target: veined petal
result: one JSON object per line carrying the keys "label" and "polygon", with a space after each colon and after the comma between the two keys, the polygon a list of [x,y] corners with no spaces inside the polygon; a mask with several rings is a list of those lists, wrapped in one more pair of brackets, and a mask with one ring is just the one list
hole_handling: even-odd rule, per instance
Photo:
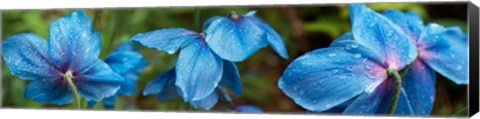
{"label": "veined petal", "polygon": [[424,28],[423,20],[422,19],[419,15],[414,12],[408,12],[404,13],[400,11],[396,10],[388,10],[384,12],[383,11],[383,15],[393,22],[395,24],[396,24],[402,28],[409,37],[411,39],[415,42],[416,42],[419,37],[421,33]]}
{"label": "veined petal", "polygon": [[225,60],[223,60],[223,66],[224,64],[222,78],[220,82],[220,85],[226,88],[227,88],[234,93],[236,97],[239,97],[243,91],[242,82],[240,78],[240,75],[237,68],[236,64],[233,62]]}
{"label": "veined petal", "polygon": [[380,103],[382,102],[384,94],[386,93],[385,90],[387,87],[387,83],[388,82],[384,81],[372,92],[368,93],[367,92],[360,95],[344,110],[343,114],[350,114],[354,115],[363,114],[374,114],[376,113]]}
{"label": "veined petal", "polygon": [[342,50],[344,50],[348,52],[355,53],[354,59],[355,58],[357,58],[363,60],[369,60],[375,62],[380,65],[384,64],[384,59],[385,58],[381,57],[373,51],[368,47],[358,43],[358,41],[354,40],[353,35],[351,32],[346,32],[348,33],[345,33],[341,36],[334,40],[330,45],[331,47],[335,47],[342,48]]}
{"label": "veined petal", "polygon": [[[415,115],[413,108],[412,109],[411,104],[404,89],[402,88],[398,103],[394,113],[396,115]],[[394,88],[393,81],[395,79],[386,79],[390,81],[389,88],[387,88],[385,92],[386,92],[383,100],[380,104],[378,108],[377,114],[386,114],[388,110],[389,106],[390,107],[394,91],[393,88]]]}
{"label": "veined petal", "polygon": [[466,34],[462,32],[459,28],[454,27],[446,29],[441,26],[437,24],[429,24],[421,35],[418,44],[420,48],[420,58],[433,69],[454,82],[458,84],[468,84],[468,74],[469,70],[468,65],[468,49],[467,40]]}
{"label": "veined petal", "polygon": [[283,58],[286,59],[288,58],[288,55],[286,47],[281,36],[270,26],[262,20],[255,16],[255,11],[252,11],[248,13],[250,14],[245,15],[244,18],[250,20],[264,30],[267,40],[269,44],[274,50],[277,53]]}
{"label": "veined petal", "polygon": [[134,36],[131,40],[135,41],[139,43],[144,46],[158,50],[163,51],[169,54],[173,54],[179,49],[185,46],[190,42],[196,39],[201,36],[199,34],[193,31],[188,30],[180,28],[171,28],[169,29],[164,29],[156,30],[145,33],[141,33]]}
{"label": "veined petal", "polygon": [[47,42],[39,36],[32,33],[24,33],[22,34],[18,34],[10,37],[3,41],[2,46],[2,55],[4,60],[12,75],[18,76],[21,79],[33,80],[38,79],[44,79],[58,77],[59,72],[52,63],[47,53],[48,49]]}
{"label": "veined petal", "polygon": [[192,42],[187,46],[180,51],[179,57],[176,66],[176,80],[175,85],[181,89],[184,100],[188,102],[202,99],[212,93],[219,83],[222,76],[223,70],[223,63],[222,59],[212,52],[206,43],[202,41],[204,39],[196,39],[197,41]]}
{"label": "veined petal", "polygon": [[218,19],[222,18],[224,17],[218,16],[214,16],[208,19],[204,22],[203,27],[204,30],[208,28],[212,22]]}
{"label": "veined petal", "polygon": [[81,11],[77,11],[72,13],[65,17],[59,19],[53,22],[50,27],[49,38],[48,44],[50,56],[53,61],[58,69],[65,70],[73,70],[82,71],[86,70],[92,66],[96,61],[100,53],[101,47],[101,41],[100,33],[92,31],[92,23],[89,18],[85,13]]}
{"label": "veined petal", "polygon": [[175,86],[175,79],[176,75],[175,72],[175,68],[173,68],[165,72],[153,80],[148,83],[143,92],[143,95],[157,94],[157,99],[161,102],[165,102],[174,98],[180,97],[179,96],[177,90],[177,86]]}
{"label": "veined petal", "polygon": [[73,96],[67,84],[60,79],[39,79],[33,81],[27,85],[25,93],[25,98],[41,103],[46,103],[51,104],[62,105],[70,103],[73,101]]}
{"label": "veined petal", "polygon": [[351,4],[350,8],[352,27],[352,32],[355,40],[360,44],[362,44],[367,47],[380,56],[385,58],[385,63],[386,67],[398,70],[403,69],[407,65],[413,62],[417,55],[417,49],[414,44],[405,33],[399,26],[393,23],[387,18],[377,13],[370,9],[364,4]]}
{"label": "veined petal", "polygon": [[74,73],[74,76],[73,81],[78,90],[80,95],[84,97],[87,101],[97,101],[97,102],[107,97],[114,96],[112,95],[116,94],[124,80],[124,78],[110,69],[110,68],[106,63],[101,60],[97,60],[93,67],[89,69],[85,72],[78,73],[78,74]]}
{"label": "veined petal", "polygon": [[198,100],[190,102],[195,108],[201,108],[206,110],[210,110],[217,102],[218,101],[218,97],[215,92],[212,92],[212,93],[208,95],[208,96],[203,99]]}
{"label": "veined petal", "polygon": [[431,112],[433,107],[433,105],[435,98],[435,83],[436,81],[435,74],[434,70],[427,66],[426,64],[419,60],[417,60],[411,65],[413,65],[410,70],[405,76],[403,80],[403,86],[405,90],[407,96],[409,100],[415,114],[416,115],[428,116]]}
{"label": "veined petal", "polygon": [[254,54],[257,50],[261,48],[266,47],[268,41],[263,39],[265,34],[265,32],[253,22],[242,17],[235,19],[228,17],[223,17],[212,21],[206,30],[206,41],[213,51],[222,58],[227,60],[236,62],[243,61],[247,58]]}
{"label": "veined petal", "polygon": [[338,47],[331,47],[329,48],[323,48],[307,53],[293,61],[286,69],[278,83],[278,85],[283,92],[301,106],[312,111],[324,111],[336,106],[364,92],[370,92],[374,89],[387,77],[384,68],[376,63],[369,60],[358,60],[362,57],[355,56],[357,52],[349,52]]}

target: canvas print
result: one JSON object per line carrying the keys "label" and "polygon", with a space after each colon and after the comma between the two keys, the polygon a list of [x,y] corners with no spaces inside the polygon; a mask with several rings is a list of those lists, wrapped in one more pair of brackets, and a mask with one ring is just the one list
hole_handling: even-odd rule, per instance
{"label": "canvas print", "polygon": [[2,67],[1,108],[91,110],[182,112],[246,113],[275,113],[321,115],[373,115],[408,116],[466,116],[468,112],[467,89],[469,81],[469,74],[467,20],[467,3],[379,3],[359,4],[296,5],[272,6],[239,6],[128,8],[62,9],[34,10],[15,10],[2,12]]}

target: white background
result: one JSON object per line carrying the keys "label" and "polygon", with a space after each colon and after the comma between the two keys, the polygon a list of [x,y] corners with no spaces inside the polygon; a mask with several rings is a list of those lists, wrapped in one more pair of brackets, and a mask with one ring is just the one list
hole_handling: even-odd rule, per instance
{"label": "white background", "polygon": [[[255,5],[266,4],[270,5],[289,4],[322,4],[345,3],[372,2],[427,2],[430,0],[346,0],[327,0],[323,1],[315,0],[245,0],[155,0],[75,0],[2,0],[0,3],[0,10],[23,9],[40,9],[63,8],[93,8],[132,7],[149,7],[182,6],[207,6],[230,5]],[[22,118],[30,119],[45,118],[54,119],[58,118],[59,119],[255,119],[306,119],[340,118],[346,118],[350,119],[355,118],[376,118],[372,116],[349,116],[327,115],[319,115],[267,114],[241,114],[219,113],[192,113],[170,112],[137,112],[115,111],[84,111],[62,110],[43,110],[21,109],[0,109],[0,119],[24,119]],[[464,0],[435,0],[436,2],[441,1],[466,1]],[[381,117],[384,118],[407,118],[405,117]],[[474,3],[478,6],[480,1],[479,0],[475,0]],[[479,114],[474,117],[478,118]]]}

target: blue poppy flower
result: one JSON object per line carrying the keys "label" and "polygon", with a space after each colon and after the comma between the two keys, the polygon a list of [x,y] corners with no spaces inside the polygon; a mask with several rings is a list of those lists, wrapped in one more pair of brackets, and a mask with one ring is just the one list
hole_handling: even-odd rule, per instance
{"label": "blue poppy flower", "polygon": [[437,72],[451,80],[457,84],[468,84],[468,47],[466,34],[458,27],[445,28],[442,26],[434,23],[430,23],[426,26],[424,26],[423,21],[419,15],[413,12],[408,12],[404,13],[394,10],[388,10],[383,13],[383,15],[402,28],[402,29],[415,44],[419,53],[410,70],[405,76],[403,86],[408,97],[409,97],[410,103],[415,114],[420,115],[429,115],[433,106],[435,95],[435,84],[436,80],[435,76],[435,72]]}
{"label": "blue poppy flower", "polygon": [[209,19],[205,22],[204,27],[206,35],[206,40],[207,44],[211,47],[212,51],[219,55],[222,58],[227,60],[236,62],[243,61],[252,55],[258,50],[269,45],[282,57],[286,59],[288,56],[283,40],[279,34],[272,28],[266,23],[262,20],[255,16],[256,11],[252,11],[242,16],[240,16],[234,13],[233,13],[228,16],[224,17],[216,16]]}
{"label": "blue poppy flower", "polygon": [[[319,112],[326,111],[350,101],[351,101],[342,112],[346,114],[384,114],[389,107],[393,96],[395,82],[394,79],[388,76],[387,71],[393,70],[398,71],[402,70],[408,65],[415,61],[417,55],[417,49],[415,45],[404,31],[396,24],[382,15],[375,12],[363,5],[353,4],[350,8],[352,27],[352,31],[343,35],[335,40],[329,48],[323,48],[307,53],[293,61],[287,68],[278,83],[278,85],[283,92],[301,106],[309,110]],[[414,114],[407,92],[402,87],[395,114]]]}
{"label": "blue poppy flower", "polygon": [[[117,100],[119,96],[134,96],[136,93],[137,85],[137,81],[138,77],[143,70],[150,64],[145,60],[142,55],[134,51],[131,42],[125,42],[118,47],[112,54],[108,55],[106,59],[106,63],[110,66],[113,71],[121,75],[125,80],[121,85],[119,91],[114,95],[103,100],[102,101],[106,109],[113,109]],[[97,103],[95,101],[88,102],[90,109]]]}
{"label": "blue poppy flower", "polygon": [[[178,87],[185,102],[195,102],[206,98],[210,98],[215,91],[221,81],[222,77],[232,77],[232,80],[239,80],[235,82],[240,82],[239,75],[234,63],[225,61],[212,51],[205,41],[204,36],[205,35],[184,29],[178,28],[171,29],[164,29],[152,31],[144,34],[138,34],[133,37],[132,40],[138,42],[142,45],[147,47],[156,49],[171,54],[175,53],[177,50],[181,49],[177,63],[175,67],[175,85]],[[236,87],[231,90],[236,93],[241,93],[241,87]],[[235,73],[231,73],[230,70],[235,71]],[[234,69],[229,69],[227,68],[235,67]]]}
{"label": "blue poppy flower", "polygon": [[48,43],[44,39],[37,35],[32,33],[23,33],[12,36],[3,41],[2,45],[3,57],[7,66],[12,74],[22,79],[32,81],[26,86],[25,98],[41,103],[45,103],[61,105],[73,102],[73,94],[70,88],[66,79],[71,79],[71,81],[78,91],[79,95],[83,97],[88,101],[99,101],[105,98],[113,95],[120,89],[120,85],[124,80],[120,75],[116,73],[103,61],[98,58],[101,48],[101,40],[100,33],[92,31],[93,27],[89,17],[83,11],[78,11],[70,14],[53,22],[50,26],[49,38]]}
{"label": "blue poppy flower", "polygon": [[239,106],[235,106],[233,109],[234,112],[247,113],[261,113],[263,112],[262,109],[259,108],[259,107],[252,105],[241,105]]}
{"label": "blue poppy flower", "polygon": [[[215,89],[215,91],[211,93],[206,97],[202,99],[194,101],[189,102],[196,108],[201,108],[207,110],[211,109],[217,102],[219,97],[222,100],[230,102],[232,101],[230,97],[226,92],[226,88],[232,91],[235,96],[236,97],[240,96],[243,88],[242,87],[240,77],[236,65],[232,62],[224,60],[224,71],[222,75],[222,78],[219,84]],[[161,102],[165,102],[178,97],[184,97],[182,92],[175,84],[177,73],[176,75],[175,68],[172,68],[148,83],[143,92],[144,95],[148,95],[152,94],[156,95],[158,100]]]}

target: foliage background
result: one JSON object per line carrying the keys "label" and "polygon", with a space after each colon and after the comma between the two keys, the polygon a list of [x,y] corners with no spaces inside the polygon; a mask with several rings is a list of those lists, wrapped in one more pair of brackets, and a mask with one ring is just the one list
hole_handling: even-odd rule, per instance
{"label": "foliage background", "polygon": [[[304,109],[298,106],[281,92],[277,86],[277,81],[289,63],[306,52],[316,49],[326,47],[337,37],[350,30],[349,10],[347,5],[343,4],[335,5],[312,5],[290,6],[232,6],[200,7],[201,13],[201,22],[213,16],[219,16],[226,15],[232,11],[243,14],[251,10],[257,10],[257,15],[273,27],[284,39],[290,56],[288,60],[281,59],[271,48],[264,48],[245,61],[237,63],[241,76],[244,88],[242,95],[234,100],[233,105],[249,104],[261,107],[265,112],[276,113],[305,113]],[[162,28],[185,28],[194,30],[195,26],[194,21],[195,7],[168,7],[161,8],[83,9],[94,22],[95,30],[102,34],[102,52],[100,57],[104,59],[119,44],[130,39],[133,35]],[[138,94],[133,97],[122,97],[117,103],[116,110],[182,111],[205,111],[196,109],[179,99],[173,100],[166,103],[160,103],[156,101],[155,96],[144,96],[140,94],[147,82],[175,65],[177,55],[171,55],[151,49],[141,47],[141,53],[151,64],[140,76],[138,84]],[[15,34],[25,32],[33,32],[48,40],[49,25],[53,21],[78,9],[62,9],[60,10],[27,10],[3,11],[2,16],[2,40]],[[395,9],[403,11],[413,11],[421,15],[426,23],[436,22],[445,26],[460,26],[466,32],[466,24],[467,8],[466,4],[451,3],[447,4],[396,3],[388,4],[368,4],[371,8],[378,12],[390,9]],[[446,116],[454,114],[467,105],[467,86],[459,86],[437,73],[436,98],[432,115],[439,116]],[[3,62],[2,65],[1,106],[8,108],[54,108],[69,109],[70,105],[61,106],[41,104],[24,98],[25,87],[28,82],[11,75]],[[229,103],[221,101],[210,111],[221,112],[228,111]],[[94,109],[103,110],[103,105],[97,105]],[[467,113],[460,113],[461,116]]]}

